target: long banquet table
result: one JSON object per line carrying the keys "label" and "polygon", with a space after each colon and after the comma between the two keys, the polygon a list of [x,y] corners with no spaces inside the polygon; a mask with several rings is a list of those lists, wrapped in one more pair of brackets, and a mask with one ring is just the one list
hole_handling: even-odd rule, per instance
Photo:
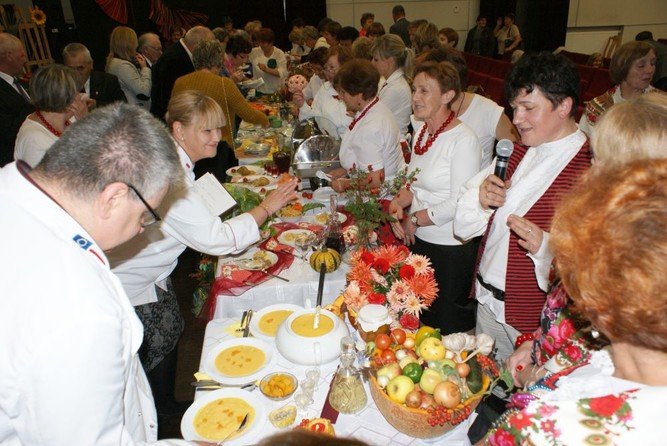
{"label": "long banquet table", "polygon": [[[453,430],[443,436],[427,440],[416,439],[399,432],[386,421],[373,402],[366,381],[365,386],[368,398],[368,402],[365,408],[355,414],[339,414],[338,418],[334,425],[337,437],[352,437],[366,442],[371,445],[439,445],[466,446],[471,445],[466,435],[472,418],[462,423]],[[200,371],[204,372],[204,363],[209,351],[219,343],[232,339],[234,335],[233,327],[239,326],[240,317],[214,319],[209,322],[206,329],[202,351],[200,366]],[[327,364],[322,365],[320,369],[320,378],[313,397],[313,402],[305,412],[298,412],[296,424],[303,418],[319,418],[330,387],[338,362],[337,360]],[[266,372],[284,371],[294,374],[299,381],[304,380],[306,371],[309,367],[297,365],[292,363],[280,355],[274,345],[277,360],[272,368]],[[253,390],[266,406],[267,413],[286,404],[293,404],[292,397],[285,401],[276,402],[267,398],[257,389]],[[281,430],[271,425],[267,418],[259,436],[248,440],[255,442]],[[196,391],[195,399],[205,395],[206,391]],[[261,310],[256,305],[253,310]]]}

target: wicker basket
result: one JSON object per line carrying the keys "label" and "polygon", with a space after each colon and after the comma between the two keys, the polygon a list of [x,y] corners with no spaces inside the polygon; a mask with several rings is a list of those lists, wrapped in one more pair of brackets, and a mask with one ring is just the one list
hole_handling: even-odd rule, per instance
{"label": "wicker basket", "polygon": [[[427,420],[429,416],[426,410],[410,408],[404,405],[394,402],[379,385],[375,377],[371,376],[369,385],[371,395],[376,405],[381,413],[389,423],[400,432],[412,437],[424,439],[440,437],[457,426],[449,423],[443,425],[430,426]],[[490,380],[484,375],[483,387],[482,391],[464,402],[471,406],[471,411],[475,409],[481,400],[483,394],[488,387]]]}

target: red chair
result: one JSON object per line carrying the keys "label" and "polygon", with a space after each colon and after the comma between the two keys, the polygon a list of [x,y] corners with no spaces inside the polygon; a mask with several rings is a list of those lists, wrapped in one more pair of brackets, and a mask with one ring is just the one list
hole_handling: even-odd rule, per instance
{"label": "red chair", "polygon": [[498,78],[490,77],[488,81],[487,86],[485,90],[487,97],[495,102],[500,105],[504,107],[506,106],[506,101],[504,101],[504,80]]}
{"label": "red chair", "polygon": [[579,98],[581,101],[589,86],[589,81],[587,80],[581,79],[580,81]]}
{"label": "red chair", "polygon": [[492,64],[491,69],[489,75],[496,78],[505,79],[512,66],[510,62],[505,61],[501,60],[494,60]]}
{"label": "red chair", "polygon": [[579,72],[581,81],[586,81],[587,84],[590,84],[591,81],[594,73],[596,70],[596,68],[590,66],[582,65],[576,65],[577,69]]}
{"label": "red chair", "polygon": [[582,101],[588,101],[600,95],[612,87],[613,83],[609,75],[609,70],[605,69],[596,69],[589,85],[582,97]]}
{"label": "red chair", "polygon": [[485,74],[490,75],[491,69],[495,61],[496,60],[484,57],[480,57],[478,63],[476,70],[480,72]]}
{"label": "red chair", "polygon": [[468,53],[463,53],[465,54],[466,64],[469,71],[471,70],[476,71],[478,70],[479,61],[480,57],[477,55],[472,54]]}
{"label": "red chair", "polygon": [[486,91],[487,83],[488,85],[489,76],[483,73],[475,71],[468,71],[468,86],[479,86],[484,91]]}

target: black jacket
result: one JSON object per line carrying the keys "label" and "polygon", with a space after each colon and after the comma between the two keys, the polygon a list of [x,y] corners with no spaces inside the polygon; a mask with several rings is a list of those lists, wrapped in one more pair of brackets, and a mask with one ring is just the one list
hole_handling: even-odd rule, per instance
{"label": "black jacket", "polygon": [[121,88],[118,80],[116,76],[104,72],[96,71],[91,71],[90,76],[90,97],[96,101],[96,106],[99,107],[118,101],[126,102],[126,98]]}
{"label": "black jacket", "polygon": [[26,101],[22,95],[15,90],[13,86],[9,85],[4,79],[0,79],[0,167],[13,161],[14,157],[14,147],[17,134],[26,117],[34,111],[33,105]]}
{"label": "black jacket", "polygon": [[154,116],[162,119],[166,113],[173,86],[178,78],[195,71],[190,57],[179,41],[165,51],[152,67],[151,112]]}

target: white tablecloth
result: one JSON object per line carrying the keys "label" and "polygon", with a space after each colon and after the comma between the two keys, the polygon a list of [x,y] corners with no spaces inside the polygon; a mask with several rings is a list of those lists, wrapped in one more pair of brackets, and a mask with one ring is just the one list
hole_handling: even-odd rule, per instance
{"label": "white tablecloth", "polygon": [[[415,439],[399,432],[389,424],[375,406],[366,382],[368,401],[367,406],[356,414],[340,414],[334,426],[337,436],[344,437],[352,437],[366,442],[371,445],[435,445],[470,446],[467,436],[467,431],[473,417],[442,437],[426,440]],[[321,371],[319,383],[313,398],[314,402],[307,411],[297,414],[297,423],[303,418],[314,418],[319,417],[338,363],[335,361],[321,366]],[[219,343],[231,339],[232,335],[227,332],[226,328],[233,324],[238,324],[240,318],[226,318],[209,321],[206,329],[200,365],[200,370],[204,371],[203,366],[204,360],[210,349]],[[305,378],[305,372],[309,367],[295,365],[280,355],[276,349],[277,360],[272,370],[268,370],[267,374],[274,371],[286,371],[295,375],[300,382]],[[266,405],[267,413],[279,407],[292,403],[292,398],[285,401],[277,402],[267,399],[258,389],[254,391]],[[280,431],[267,420],[261,435],[262,438]],[[194,398],[206,393],[198,390]]]}
{"label": "white tablecloth", "polygon": [[[232,317],[240,317],[244,311],[251,309],[256,311],[273,304],[282,303],[296,304],[308,308],[314,307],[316,302],[319,274],[312,269],[309,264],[296,257],[290,268],[280,273],[281,277],[287,278],[291,282],[286,282],[273,278],[254,287],[239,296],[217,295],[214,319]],[[350,267],[343,262],[338,270],[326,275],[322,303],[326,305],[332,302],[341,294],[345,287],[345,277]]]}

